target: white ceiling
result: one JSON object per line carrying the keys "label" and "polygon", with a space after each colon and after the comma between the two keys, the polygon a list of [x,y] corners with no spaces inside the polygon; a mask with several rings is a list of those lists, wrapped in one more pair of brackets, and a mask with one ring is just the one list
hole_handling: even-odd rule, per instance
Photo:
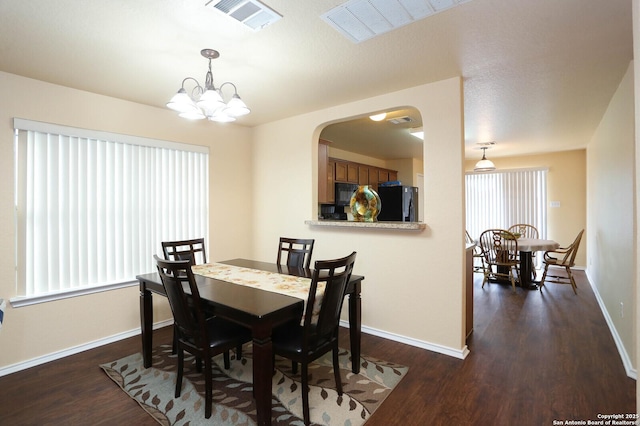
{"label": "white ceiling", "polygon": [[464,77],[465,115],[465,135],[468,159],[481,156],[474,146],[477,142],[496,141],[491,156],[519,155],[579,148],[586,146],[632,58],[631,0],[474,0],[355,45],[319,17],[343,1],[337,0],[264,0],[284,17],[258,33],[204,5],[207,0],[4,0],[0,2],[0,70],[58,84],[163,108],[187,75],[203,82],[208,62],[199,53],[202,48],[216,48],[222,56],[212,63],[215,83],[231,80],[253,112],[236,123],[250,126],[459,75]]}

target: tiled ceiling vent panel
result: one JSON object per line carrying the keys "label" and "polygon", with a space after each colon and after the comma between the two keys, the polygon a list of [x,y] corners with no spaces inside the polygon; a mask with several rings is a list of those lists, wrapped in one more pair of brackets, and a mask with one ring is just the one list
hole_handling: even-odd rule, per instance
{"label": "tiled ceiling vent panel", "polygon": [[258,31],[282,18],[282,16],[278,13],[259,1],[255,0],[213,0],[206,3],[205,7],[210,7],[223,13],[233,18],[249,27],[255,31]]}
{"label": "tiled ceiling vent panel", "polygon": [[330,10],[320,17],[326,22],[352,41],[358,43],[419,20],[471,0],[351,0]]}

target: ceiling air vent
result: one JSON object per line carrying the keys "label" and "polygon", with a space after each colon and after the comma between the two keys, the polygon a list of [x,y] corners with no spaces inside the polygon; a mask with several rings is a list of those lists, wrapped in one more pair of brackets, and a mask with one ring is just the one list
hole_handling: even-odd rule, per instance
{"label": "ceiling air vent", "polygon": [[206,3],[205,7],[210,7],[223,13],[233,18],[249,27],[255,31],[258,31],[282,18],[282,16],[261,2],[256,0],[213,0]]}
{"label": "ceiling air vent", "polygon": [[387,121],[393,124],[399,124],[411,122],[413,120],[408,116],[400,116],[402,117],[397,117],[388,119]]}
{"label": "ceiling air vent", "polygon": [[323,20],[353,42],[357,43],[398,28],[471,0],[350,0],[330,10],[321,16]]}

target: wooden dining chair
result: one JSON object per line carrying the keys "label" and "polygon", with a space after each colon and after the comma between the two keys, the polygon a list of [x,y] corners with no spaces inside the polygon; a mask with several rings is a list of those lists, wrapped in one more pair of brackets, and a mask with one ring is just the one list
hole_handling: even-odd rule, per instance
{"label": "wooden dining chair", "polygon": [[[466,235],[465,240],[467,244],[474,244],[473,253],[473,273],[484,273],[485,269],[484,256],[481,245],[472,238],[468,231],[464,231]],[[481,264],[479,266],[477,261]]]}
{"label": "wooden dining chair", "polygon": [[479,239],[485,258],[486,265],[482,287],[491,279],[508,279],[511,283],[513,290],[515,290],[515,283],[519,276],[519,271],[518,246],[516,237],[509,231],[501,229],[491,229],[483,231]]}
{"label": "wooden dining chair", "polygon": [[[343,258],[332,260],[321,260],[315,262],[314,269],[304,315],[304,321],[301,326],[299,320],[276,328],[273,333],[272,340],[274,354],[279,355],[301,365],[301,387],[303,407],[303,414],[305,425],[309,425],[310,419],[308,376],[308,367],[311,362],[328,352],[333,351],[333,369],[338,394],[342,396],[342,388],[338,358],[338,339],[340,315],[347,286],[352,272],[356,257],[356,251]],[[312,314],[316,300],[317,288],[320,283],[326,284],[316,322]]]}
{"label": "wooden dining chair", "polygon": [[281,265],[286,253],[286,265],[292,267],[309,269],[313,250],[315,239],[298,239],[294,238],[280,237],[279,241],[276,264]]}
{"label": "wooden dining chair", "polygon": [[[165,260],[190,260],[192,265],[207,263],[207,259],[204,238],[172,241],[164,241],[160,243],[162,247]],[[174,329],[174,334],[172,350],[175,354],[177,347],[177,333]],[[237,356],[241,357],[241,353]]]}
{"label": "wooden dining chair", "polygon": [[194,239],[173,241],[165,241],[161,242],[165,260],[182,260],[189,259],[192,261],[192,265],[207,263],[206,251],[204,238],[198,238]]}
{"label": "wooden dining chair", "polygon": [[537,239],[539,238],[539,234],[538,230],[535,226],[527,224],[516,224],[508,228],[508,231],[514,234],[519,234],[519,238],[530,238]]}
{"label": "wooden dining chair", "polygon": [[[562,284],[570,284],[575,294],[577,294],[577,287],[571,268],[575,266],[575,258],[584,232],[584,228],[578,234],[572,244],[567,247],[546,251],[543,256],[544,270],[540,285],[540,291],[545,286],[545,282],[552,282]],[[550,266],[564,267],[567,276],[550,275],[548,272]]]}
{"label": "wooden dining chair", "polygon": [[[205,417],[210,419],[212,411],[212,358],[219,354],[224,353],[224,366],[227,370],[230,366],[229,350],[251,340],[251,334],[249,329],[215,316],[211,317],[206,317],[196,282],[191,267],[191,259],[173,261],[162,259],[154,255],[157,264],[157,268],[167,296],[176,326],[177,334],[177,345],[178,367],[175,391],[175,398],[180,397],[184,367],[184,351],[188,352],[195,356],[198,372],[202,368],[200,360],[204,361],[205,391]],[[190,295],[185,292],[185,286],[189,288]]]}

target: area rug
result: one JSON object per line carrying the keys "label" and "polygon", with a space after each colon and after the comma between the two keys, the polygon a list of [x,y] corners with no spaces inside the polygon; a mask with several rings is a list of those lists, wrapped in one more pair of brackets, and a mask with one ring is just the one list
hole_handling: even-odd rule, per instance
{"label": "area rug", "polygon": [[[251,344],[244,346],[242,360],[236,360],[233,354],[230,370],[224,370],[222,355],[214,358],[213,377],[213,408],[210,420],[204,418],[204,375],[196,371],[194,357],[185,356],[185,371],[181,396],[174,399],[174,393],[177,368],[177,356],[171,354],[171,345],[162,345],[153,349],[152,368],[144,369],[141,353],[137,353],[100,366],[106,374],[158,422],[163,425],[255,425],[257,421],[256,408],[252,396],[252,367]],[[409,368],[364,356],[360,359],[360,374],[351,373],[351,353],[341,348],[339,360],[344,394],[338,397],[333,376],[331,352],[309,365],[310,403],[310,416],[312,424],[354,426],[364,424],[406,374]],[[303,425],[299,369],[297,374],[292,374],[290,361],[276,356],[276,369],[272,384],[272,425]]]}

